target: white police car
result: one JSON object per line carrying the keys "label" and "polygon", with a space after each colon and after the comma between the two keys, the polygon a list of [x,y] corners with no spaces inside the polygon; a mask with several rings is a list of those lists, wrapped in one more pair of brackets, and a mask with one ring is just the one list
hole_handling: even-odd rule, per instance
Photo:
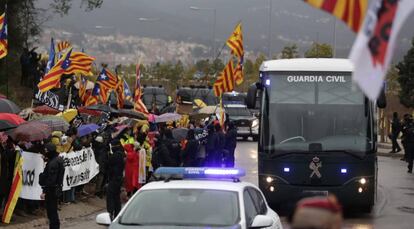
{"label": "white police car", "polygon": [[170,168],[164,167],[156,170],[155,176],[161,180],[148,183],[139,190],[127,203],[111,224],[109,213],[101,213],[96,218],[97,224],[108,225],[112,228],[233,228],[245,229],[250,228],[282,228],[279,216],[269,207],[261,191],[254,185],[246,182],[242,182],[238,179],[246,174],[244,170],[229,168]]}

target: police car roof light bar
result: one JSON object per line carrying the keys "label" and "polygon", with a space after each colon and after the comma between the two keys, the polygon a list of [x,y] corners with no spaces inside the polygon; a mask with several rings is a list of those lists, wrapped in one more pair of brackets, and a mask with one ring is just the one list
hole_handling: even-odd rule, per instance
{"label": "police car roof light bar", "polygon": [[168,177],[176,176],[180,176],[183,178],[191,178],[198,179],[204,178],[202,179],[214,178],[231,179],[243,177],[246,174],[244,169],[232,168],[220,168],[188,167],[159,167],[154,173],[155,176]]}

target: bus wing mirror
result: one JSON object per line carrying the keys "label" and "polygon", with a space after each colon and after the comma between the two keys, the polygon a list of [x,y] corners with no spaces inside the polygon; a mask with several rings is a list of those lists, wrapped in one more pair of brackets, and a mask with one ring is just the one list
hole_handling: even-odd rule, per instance
{"label": "bus wing mirror", "polygon": [[384,109],[385,108],[387,104],[385,92],[385,88],[384,87],[381,91],[379,96],[376,102],[377,103],[377,107],[381,109]]}
{"label": "bus wing mirror", "polygon": [[250,85],[248,89],[246,100],[246,104],[247,108],[252,109],[254,109],[256,104],[256,100],[257,88],[258,90],[256,83],[251,85]]}

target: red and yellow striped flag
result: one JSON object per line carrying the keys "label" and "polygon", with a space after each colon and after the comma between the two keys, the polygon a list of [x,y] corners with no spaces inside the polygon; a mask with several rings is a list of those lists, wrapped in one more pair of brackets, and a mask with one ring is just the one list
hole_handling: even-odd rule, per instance
{"label": "red and yellow striped flag", "polygon": [[229,92],[233,91],[235,82],[233,74],[234,72],[233,62],[234,61],[230,60],[216,81],[213,86],[214,92],[217,97],[219,97],[225,92]]}
{"label": "red and yellow striped flag", "polygon": [[71,56],[70,57],[71,64],[68,69],[65,70],[65,74],[76,74],[80,75],[89,76],[93,75],[92,70],[92,65],[95,58],[87,55],[87,54],[80,52],[72,52]]}
{"label": "red and yellow striped flag", "polygon": [[244,80],[243,67],[242,63],[241,63],[239,64],[238,64],[234,71],[233,76],[234,74],[234,79],[236,83],[236,85],[238,85],[242,84]]}
{"label": "red and yellow striped flag", "polygon": [[333,15],[339,19],[345,22],[354,32],[358,32],[363,22],[368,5],[368,0],[303,0],[311,5],[315,7],[323,10]]}
{"label": "red and yellow striped flag", "polygon": [[228,39],[226,43],[229,47],[231,49],[231,53],[237,56],[241,59],[243,58],[244,54],[243,41],[242,28],[241,21],[235,28],[233,32]]}
{"label": "red and yellow striped flag", "polygon": [[7,22],[6,13],[2,13],[4,14],[0,15],[0,59],[4,58],[8,53],[8,45],[7,32]]}
{"label": "red and yellow striped flag", "polygon": [[117,105],[118,109],[122,109],[124,105],[125,97],[124,90],[125,90],[124,86],[124,82],[122,78],[118,76],[118,84],[116,89],[117,99]]}
{"label": "red and yellow striped flag", "polygon": [[22,174],[23,156],[22,158],[21,154],[19,150],[17,153],[16,151],[16,156],[13,175],[13,179],[8,199],[5,206],[2,218],[2,222],[7,224],[10,223],[11,218],[18,199],[19,198],[23,183],[22,178],[23,180]]}
{"label": "red and yellow striped flag", "polygon": [[70,56],[72,51],[71,47],[62,57],[51,69],[43,78],[38,84],[39,91],[44,92],[48,91],[59,86],[62,74],[64,74],[65,70],[68,69],[71,64],[70,60]]}

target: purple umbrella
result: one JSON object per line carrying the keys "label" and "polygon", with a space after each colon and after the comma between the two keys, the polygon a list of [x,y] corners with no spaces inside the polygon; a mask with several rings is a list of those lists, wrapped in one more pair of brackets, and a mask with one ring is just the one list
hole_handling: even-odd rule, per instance
{"label": "purple umbrella", "polygon": [[94,132],[99,129],[99,126],[95,124],[85,124],[87,125],[82,125],[79,127],[78,128],[78,134],[76,134],[80,137],[87,135]]}
{"label": "purple umbrella", "polygon": [[156,116],[155,118],[155,122],[157,123],[161,123],[166,122],[179,120],[181,119],[181,115],[176,113],[166,113],[159,116]]}

